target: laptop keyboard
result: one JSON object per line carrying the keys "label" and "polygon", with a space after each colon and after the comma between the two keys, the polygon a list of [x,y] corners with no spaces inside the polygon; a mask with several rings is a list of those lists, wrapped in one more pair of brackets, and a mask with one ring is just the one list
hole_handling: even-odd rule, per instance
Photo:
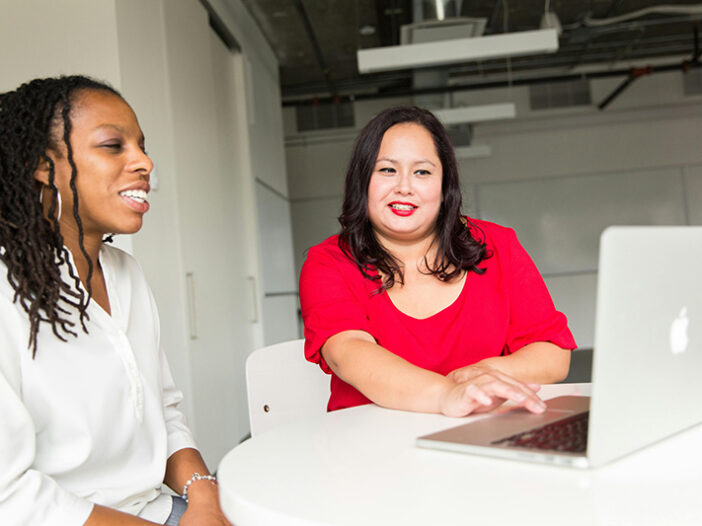
{"label": "laptop keyboard", "polygon": [[579,453],[584,453],[587,447],[587,433],[589,412],[585,412],[558,421],[492,442],[492,444],[505,446]]}

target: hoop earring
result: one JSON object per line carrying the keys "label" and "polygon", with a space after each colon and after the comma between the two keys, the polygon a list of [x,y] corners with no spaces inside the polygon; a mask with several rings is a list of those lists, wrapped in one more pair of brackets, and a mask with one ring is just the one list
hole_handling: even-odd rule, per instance
{"label": "hoop earring", "polygon": [[[57,188],[54,186],[57,198],[57,203],[58,213],[56,219],[57,223],[60,220],[62,212],[62,200],[61,195]],[[40,189],[39,196],[39,203],[43,205],[43,192],[46,185],[42,184]]]}
{"label": "hoop earring", "polygon": [[57,201],[58,213],[56,219],[57,223],[60,220],[62,212],[62,200],[60,192],[59,193],[57,188],[56,191]]}

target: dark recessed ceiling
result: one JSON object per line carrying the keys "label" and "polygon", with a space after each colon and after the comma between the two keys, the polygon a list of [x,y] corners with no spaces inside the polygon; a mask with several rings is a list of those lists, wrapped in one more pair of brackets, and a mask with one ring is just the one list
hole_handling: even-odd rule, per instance
{"label": "dark recessed ceiling", "polygon": [[[422,4],[426,14],[434,9],[435,0],[243,0],[271,45],[280,63],[280,76],[283,101],[289,103],[336,96],[384,96],[411,91],[413,83],[412,70],[362,75],[357,72],[356,49],[399,44],[399,26],[414,22],[413,5]],[[563,27],[559,51],[553,54],[459,64],[440,69],[453,85],[485,84],[508,75],[512,78],[567,75],[579,66],[595,64],[610,65],[620,61],[649,59],[664,56],[693,58],[695,52],[694,33],[702,15],[680,12],[672,14],[653,13],[625,21],[599,26],[589,25],[585,20],[611,18],[654,6],[671,5],[667,2],[645,0],[551,0],[550,7],[557,15]],[[493,34],[538,29],[545,5],[545,0],[444,0],[447,12],[462,16],[488,19],[485,34]],[[675,6],[702,6],[698,1],[676,0]],[[454,12],[458,4],[461,12]]]}

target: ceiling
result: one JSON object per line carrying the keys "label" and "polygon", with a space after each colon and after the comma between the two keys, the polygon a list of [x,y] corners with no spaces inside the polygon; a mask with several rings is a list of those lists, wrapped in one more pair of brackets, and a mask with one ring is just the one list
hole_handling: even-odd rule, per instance
{"label": "ceiling", "polygon": [[[702,4],[698,1],[676,0],[674,5],[680,8],[674,13],[650,13],[623,21],[618,17],[644,9],[671,3],[648,0],[474,0],[440,0],[445,6],[445,14],[486,19],[485,35],[539,29],[546,3],[557,16],[563,29],[558,53],[458,64],[436,68],[443,85],[433,89],[465,89],[511,83],[525,83],[582,75],[584,71],[606,72],[624,62],[637,61],[659,65],[668,62],[671,69],[681,63],[681,57],[695,58],[695,31],[702,18]],[[399,44],[400,25],[435,18],[436,0],[243,0],[279,59],[282,97],[286,105],[342,98],[371,98],[417,93],[415,76],[411,70],[360,75],[357,70],[356,50]]]}

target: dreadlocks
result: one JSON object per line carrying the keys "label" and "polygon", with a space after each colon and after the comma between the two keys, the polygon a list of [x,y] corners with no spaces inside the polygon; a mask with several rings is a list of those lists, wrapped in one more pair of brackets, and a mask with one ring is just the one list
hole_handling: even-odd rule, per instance
{"label": "dreadlocks", "polygon": [[[71,123],[71,107],[83,90],[102,90],[121,96],[115,90],[107,85],[83,76],[64,76],[56,78],[36,79],[22,85],[14,91],[0,94],[0,260],[6,265],[8,281],[15,291],[13,301],[19,303],[27,314],[30,322],[29,347],[34,358],[37,348],[37,336],[41,322],[49,323],[55,336],[65,342],[68,335],[78,336],[69,308],[77,309],[82,330],[87,332],[85,322],[88,318],[86,310],[92,294],[91,285],[93,265],[84,246],[84,236],[75,181],[77,173],[70,141]],[[69,252],[64,246],[56,212],[57,188],[54,181],[55,175],[54,163],[46,152],[50,149],[59,154],[61,141],[65,146],[65,151],[71,170],[70,186],[73,196],[73,214],[78,228],[80,249],[88,264],[85,293],[82,288],[76,269],[71,265]],[[46,188],[52,196],[47,220],[44,216],[34,175],[41,162],[49,166],[49,183]],[[63,281],[60,269],[65,264],[73,284]]]}

